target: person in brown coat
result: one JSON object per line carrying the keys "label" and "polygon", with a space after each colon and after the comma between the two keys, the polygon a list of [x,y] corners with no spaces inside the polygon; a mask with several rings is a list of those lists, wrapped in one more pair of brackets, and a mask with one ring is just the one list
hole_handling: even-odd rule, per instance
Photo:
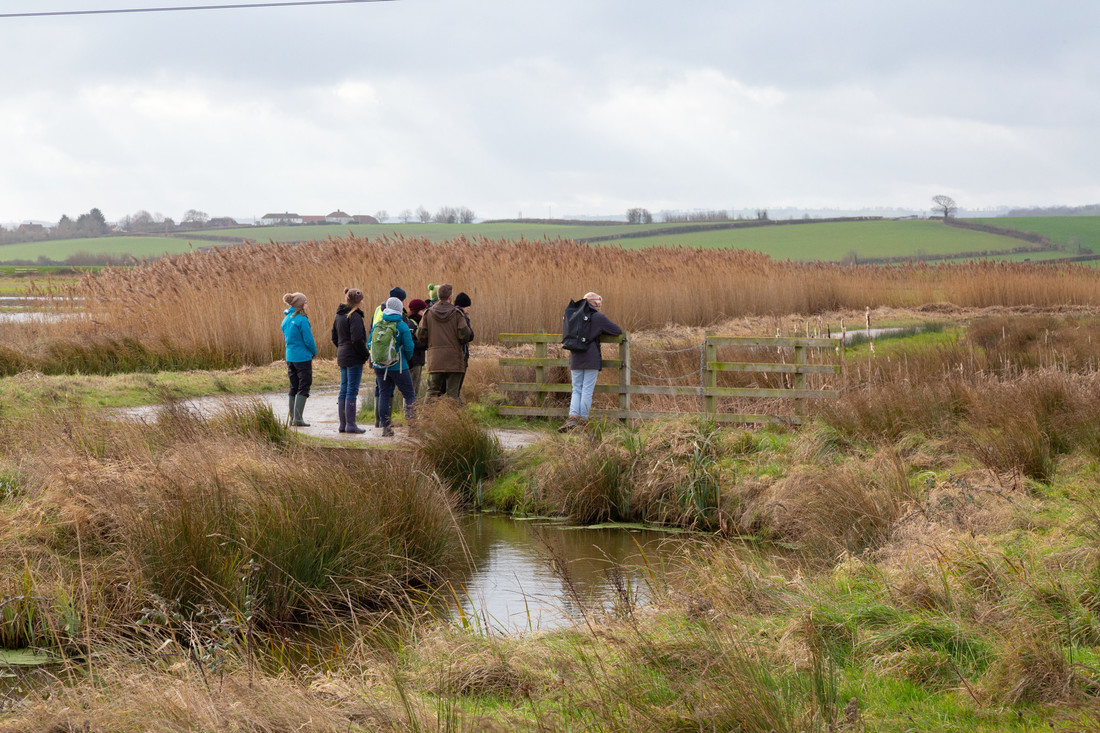
{"label": "person in brown coat", "polygon": [[443,283],[437,290],[439,301],[425,312],[417,332],[417,340],[426,345],[427,396],[432,397],[446,395],[458,400],[463,376],[466,368],[463,345],[473,340],[473,334],[465,316],[451,301],[454,286]]}

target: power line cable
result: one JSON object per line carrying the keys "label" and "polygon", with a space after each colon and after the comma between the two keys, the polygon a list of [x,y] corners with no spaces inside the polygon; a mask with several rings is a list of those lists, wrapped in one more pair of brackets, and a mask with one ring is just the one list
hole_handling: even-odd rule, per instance
{"label": "power line cable", "polygon": [[355,4],[371,2],[391,2],[396,0],[292,0],[281,2],[245,3],[215,5],[124,8],[116,9],[26,12],[16,13],[0,13],[0,18],[11,18],[120,14],[185,11],[283,7],[346,4]]}

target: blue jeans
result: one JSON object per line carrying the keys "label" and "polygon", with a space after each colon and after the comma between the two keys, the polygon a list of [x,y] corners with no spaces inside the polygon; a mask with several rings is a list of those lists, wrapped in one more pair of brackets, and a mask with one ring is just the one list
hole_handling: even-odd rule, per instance
{"label": "blue jeans", "polygon": [[413,419],[415,415],[414,406],[416,399],[411,375],[408,370],[398,371],[375,369],[376,383],[379,395],[378,397],[377,412],[382,427],[389,427],[391,423],[392,404],[395,387],[399,389],[405,401],[405,413],[407,418]]}
{"label": "blue jeans", "polygon": [[340,373],[340,388],[338,396],[338,401],[351,400],[357,399],[364,367],[362,364],[357,366],[339,367]]}
{"label": "blue jeans", "polygon": [[572,394],[570,403],[569,414],[587,419],[590,413],[595,384],[600,370],[592,369],[585,370],[571,370]]}

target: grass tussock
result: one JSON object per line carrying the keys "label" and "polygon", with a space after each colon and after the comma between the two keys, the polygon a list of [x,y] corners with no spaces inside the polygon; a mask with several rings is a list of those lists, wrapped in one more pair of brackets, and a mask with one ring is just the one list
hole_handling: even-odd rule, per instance
{"label": "grass tussock", "polygon": [[656,523],[709,530],[718,529],[723,524],[718,514],[722,504],[722,478],[719,464],[721,432],[713,422],[685,420],[670,423],[647,443],[642,459],[640,475],[631,494],[632,514]]}
{"label": "grass tussock", "polygon": [[756,509],[768,534],[775,538],[830,552],[846,551],[856,553],[881,541],[915,496],[902,461],[898,457],[883,455],[867,463],[848,463],[836,468],[809,468],[797,470],[775,484],[762,498]]}
{"label": "grass tussock", "polygon": [[1068,658],[1061,640],[1047,630],[1028,627],[1015,629],[1005,640],[1003,653],[991,667],[985,681],[987,694],[994,700],[1002,704],[1013,705],[1024,703],[1070,703],[1083,700],[1090,694],[1094,696],[1100,692],[1100,685],[1081,674],[1077,666]]}
{"label": "grass tussock", "polygon": [[211,605],[267,625],[395,604],[410,586],[421,585],[438,576],[460,553],[451,492],[407,461],[354,460],[273,440],[269,414],[244,408],[234,416],[210,422],[170,404],[154,424],[124,423],[62,410],[4,425],[19,465],[20,495],[0,526],[0,558],[6,571],[0,579],[0,595],[15,600],[0,611],[0,641],[9,646],[32,644],[66,645],[85,635],[134,623],[155,595],[185,615]]}
{"label": "grass tussock", "polygon": [[451,399],[443,398],[418,402],[414,429],[415,453],[421,464],[434,473],[467,500],[480,504],[482,484],[499,473],[502,460],[502,452],[498,439],[478,422],[476,418]]}
{"label": "grass tussock", "polygon": [[585,435],[575,440],[559,442],[553,449],[554,453],[544,464],[539,477],[537,489],[541,497],[558,512],[576,523],[595,524],[606,521],[629,521],[632,517],[630,509],[632,457],[627,448]]}
{"label": "grass tussock", "polygon": [[456,550],[457,539],[446,493],[428,476],[405,463],[375,460],[360,468],[318,461],[303,471],[257,472],[231,483],[216,475],[201,484],[169,485],[154,506],[140,506],[129,520],[131,549],[149,587],[161,597],[176,600],[188,611],[207,603],[254,614],[268,623],[283,623],[321,615],[342,608],[374,608],[395,605],[403,587],[421,585],[438,576]]}

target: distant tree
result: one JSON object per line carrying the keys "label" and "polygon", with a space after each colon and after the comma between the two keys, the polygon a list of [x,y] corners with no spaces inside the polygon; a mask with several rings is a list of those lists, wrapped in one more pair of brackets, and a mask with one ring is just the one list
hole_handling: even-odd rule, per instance
{"label": "distant tree", "polygon": [[765,221],[769,220],[769,217],[767,209],[758,209],[756,212],[756,219],[760,221]]}
{"label": "distant tree", "polygon": [[210,219],[209,215],[205,212],[194,209],[190,209],[183,215],[182,224],[197,226],[201,227],[207,223]]}
{"label": "distant tree", "polygon": [[432,219],[432,215],[422,204],[416,211],[416,216],[421,223],[429,223]]}
{"label": "distant tree", "polygon": [[458,214],[456,208],[445,206],[439,209],[434,215],[432,220],[436,223],[440,223],[453,224],[458,222]]}
{"label": "distant tree", "polygon": [[109,228],[101,212],[98,209],[94,208],[87,213],[80,215],[75,222],[76,236],[83,237],[95,237],[102,236],[108,232]]}
{"label": "distant tree", "polygon": [[459,223],[468,224],[472,223],[476,217],[474,212],[467,207],[460,207],[457,212]]}
{"label": "distant tree", "polygon": [[407,208],[402,210],[398,216],[402,222],[406,224],[410,222],[413,216],[413,212]]}
{"label": "distant tree", "polygon": [[644,208],[632,208],[627,210],[627,222],[633,224],[650,224],[653,222],[653,218],[650,212]]}
{"label": "distant tree", "polygon": [[147,232],[153,230],[156,225],[153,215],[146,210],[140,210],[131,216],[124,218],[123,223],[125,230],[132,232]]}
{"label": "distant tree", "polygon": [[76,236],[76,224],[66,215],[62,215],[55,229],[55,238],[70,238]]}
{"label": "distant tree", "polygon": [[956,203],[951,197],[944,195],[936,195],[931,199],[936,206],[932,209],[937,212],[941,212],[944,219],[954,215],[957,211],[957,207]]}
{"label": "distant tree", "polygon": [[377,211],[374,215],[379,223],[384,223],[389,217],[388,211],[382,209]]}

